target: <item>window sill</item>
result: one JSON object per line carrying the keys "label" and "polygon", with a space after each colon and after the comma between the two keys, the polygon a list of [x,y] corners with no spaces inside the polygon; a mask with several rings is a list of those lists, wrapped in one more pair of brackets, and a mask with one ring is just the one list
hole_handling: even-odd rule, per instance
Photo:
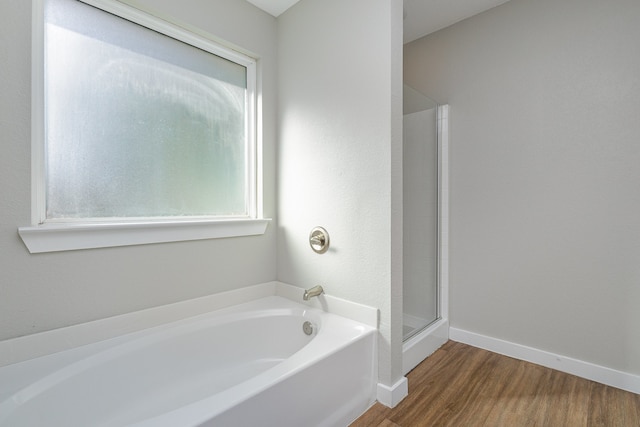
{"label": "window sill", "polygon": [[19,227],[18,232],[30,253],[38,253],[147,244],[170,242],[247,236],[264,234],[270,219],[230,219],[226,220],[214,220],[174,222],[158,222],[103,224],[48,224],[39,226]]}

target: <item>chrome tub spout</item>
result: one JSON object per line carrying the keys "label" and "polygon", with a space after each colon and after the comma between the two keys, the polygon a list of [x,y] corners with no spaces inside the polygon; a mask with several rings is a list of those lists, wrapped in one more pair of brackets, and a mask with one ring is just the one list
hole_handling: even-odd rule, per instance
{"label": "chrome tub spout", "polygon": [[308,301],[310,298],[318,296],[324,293],[322,286],[318,285],[306,290],[305,291],[303,295],[303,300]]}

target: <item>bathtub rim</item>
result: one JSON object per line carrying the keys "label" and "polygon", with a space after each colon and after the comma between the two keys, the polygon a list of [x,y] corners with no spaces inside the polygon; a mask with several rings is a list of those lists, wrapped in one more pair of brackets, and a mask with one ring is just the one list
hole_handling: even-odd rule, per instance
{"label": "bathtub rim", "polygon": [[271,296],[279,296],[300,304],[356,321],[377,329],[379,324],[379,309],[328,295],[323,295],[310,301],[302,300],[303,288],[277,281],[273,281],[237,289],[124,314],[33,334],[0,341],[0,368],[6,366],[121,336],[238,305]]}

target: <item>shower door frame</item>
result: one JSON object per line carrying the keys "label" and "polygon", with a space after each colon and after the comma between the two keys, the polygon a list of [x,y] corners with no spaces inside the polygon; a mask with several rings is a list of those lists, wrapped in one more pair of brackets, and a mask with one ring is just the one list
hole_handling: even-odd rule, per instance
{"label": "shower door frame", "polygon": [[403,375],[405,375],[419,363],[448,341],[449,337],[448,283],[449,279],[449,139],[449,105],[437,105],[437,141],[436,145],[437,157],[437,200],[436,265],[436,319],[425,327],[408,336],[406,341],[403,336]]}

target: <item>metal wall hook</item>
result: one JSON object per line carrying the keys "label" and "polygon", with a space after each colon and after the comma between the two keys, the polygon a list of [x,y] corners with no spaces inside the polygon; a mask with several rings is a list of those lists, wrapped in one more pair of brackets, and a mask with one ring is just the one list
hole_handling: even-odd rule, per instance
{"label": "metal wall hook", "polygon": [[326,252],[328,250],[330,241],[328,232],[322,227],[316,227],[311,230],[309,237],[309,242],[311,247],[314,252],[321,254]]}

